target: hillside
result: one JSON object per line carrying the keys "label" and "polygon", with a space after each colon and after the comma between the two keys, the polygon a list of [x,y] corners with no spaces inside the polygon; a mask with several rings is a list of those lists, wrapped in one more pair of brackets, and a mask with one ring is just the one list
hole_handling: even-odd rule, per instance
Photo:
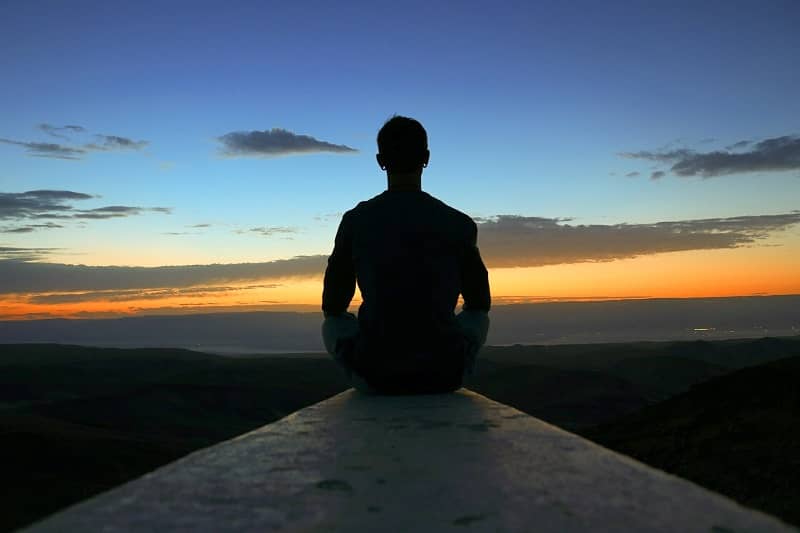
{"label": "hillside", "polygon": [[800,357],[796,356],[740,370],[694,386],[687,392],[618,420],[583,431],[583,435],[603,445],[727,495],[746,505],[765,510],[795,524],[800,524],[800,390]]}
{"label": "hillside", "polygon": [[1,345],[0,360],[0,453],[8,458],[2,490],[5,511],[0,514],[0,531],[13,529],[138,476],[197,449],[246,432],[346,389],[345,377],[330,360],[310,357],[233,359],[176,349],[148,349],[126,350],[53,345]]}
{"label": "hillside", "polygon": [[[328,357],[306,355],[229,358],[180,349],[116,349],[46,344],[0,345],[0,455],[15,458],[6,469],[2,495],[9,511],[0,514],[0,531],[16,527],[140,475],[192,451],[251,430],[348,388],[342,372]],[[800,342],[794,338],[743,341],[487,347],[478,364],[478,374],[467,387],[566,429],[580,431],[633,414],[673,394],[688,390],[693,384],[750,365],[793,354],[800,357]],[[736,396],[739,389],[733,387],[724,394]]]}

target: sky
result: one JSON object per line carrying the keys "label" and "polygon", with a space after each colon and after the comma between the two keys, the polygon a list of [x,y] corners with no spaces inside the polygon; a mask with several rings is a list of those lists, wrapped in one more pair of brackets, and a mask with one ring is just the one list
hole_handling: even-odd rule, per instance
{"label": "sky", "polygon": [[325,263],[342,213],[385,189],[386,179],[374,160],[376,131],[393,113],[418,118],[428,130],[431,161],[423,176],[423,189],[476,219],[495,303],[624,298],[681,298],[800,293],[800,101],[797,97],[800,6],[796,1],[742,2],[344,2],[75,2],[10,0],[0,7],[0,318],[90,317],[217,310],[319,309]]}

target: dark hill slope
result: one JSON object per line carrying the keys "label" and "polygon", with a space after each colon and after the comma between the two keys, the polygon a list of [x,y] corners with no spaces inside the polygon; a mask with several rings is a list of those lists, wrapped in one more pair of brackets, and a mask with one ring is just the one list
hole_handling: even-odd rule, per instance
{"label": "dark hill slope", "polygon": [[620,360],[609,367],[606,372],[647,389],[654,395],[653,399],[663,400],[676,394],[686,391],[693,385],[730,372],[729,368],[699,360],[676,356],[654,356],[652,357],[633,357]]}
{"label": "dark hill slope", "polygon": [[480,373],[466,386],[470,389],[561,427],[572,430],[588,427],[639,410],[647,404],[646,391],[621,378],[594,371],[568,370],[531,365],[508,365],[484,363]]}
{"label": "dark hill slope", "polygon": [[63,507],[141,475],[194,450],[246,432],[344,390],[348,386],[342,373],[330,359],[304,357],[232,359],[179,349],[145,349],[127,350],[51,345],[0,345],[0,456],[5,458],[1,491],[4,512],[0,513],[0,531],[17,528]]}
{"label": "dark hill slope", "polygon": [[794,524],[800,524],[800,392],[800,357],[793,357],[739,370],[695,386],[685,393],[613,422],[584,431],[583,435],[603,445],[727,495],[744,504],[770,512]]}

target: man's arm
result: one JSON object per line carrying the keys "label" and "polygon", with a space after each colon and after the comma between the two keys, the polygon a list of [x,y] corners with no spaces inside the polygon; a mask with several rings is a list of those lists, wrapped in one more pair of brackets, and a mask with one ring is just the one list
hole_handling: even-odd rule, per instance
{"label": "man's arm", "polygon": [[322,301],[322,309],[326,317],[333,315],[340,315],[346,311],[353,297],[355,290],[356,277],[352,254],[352,235],[350,227],[350,220],[346,212],[340,223],[335,240],[334,249],[329,259],[325,274]]}
{"label": "man's arm", "polygon": [[462,286],[461,291],[464,301],[463,309],[473,311],[490,311],[491,301],[487,270],[481,258],[477,245],[477,227],[473,220],[471,224],[469,239],[462,263]]}

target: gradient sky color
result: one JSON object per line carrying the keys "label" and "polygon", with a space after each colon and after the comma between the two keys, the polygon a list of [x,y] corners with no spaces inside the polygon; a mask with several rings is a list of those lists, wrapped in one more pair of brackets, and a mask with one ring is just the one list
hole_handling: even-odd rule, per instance
{"label": "gradient sky color", "polygon": [[[318,306],[324,262],[276,271],[274,261],[328,255],[341,213],[385,189],[385,178],[374,162],[376,130],[394,112],[419,118],[430,134],[431,163],[423,178],[424,189],[477,219],[496,301],[586,298],[677,297],[800,293],[800,101],[797,97],[800,3],[789,0],[764,2],[412,2],[399,4],[386,2],[5,2],[0,8],[0,73],[0,255],[0,317],[91,316],[125,313]],[[42,274],[41,264],[147,267],[263,263],[264,274],[233,275],[228,271],[167,285],[158,275],[148,282],[129,280],[142,272],[120,271],[116,283],[90,288],[99,271],[71,268],[89,281],[56,283],[70,276]],[[273,127],[356,150],[259,157],[226,155],[220,137],[233,132],[270,131]],[[23,192],[40,190],[80,192],[93,197],[60,201],[70,209],[32,214],[18,209]],[[36,153],[34,142],[84,150],[76,159],[61,159],[53,146]],[[681,176],[681,162],[696,170]],[[107,206],[126,206],[111,217]]]}

